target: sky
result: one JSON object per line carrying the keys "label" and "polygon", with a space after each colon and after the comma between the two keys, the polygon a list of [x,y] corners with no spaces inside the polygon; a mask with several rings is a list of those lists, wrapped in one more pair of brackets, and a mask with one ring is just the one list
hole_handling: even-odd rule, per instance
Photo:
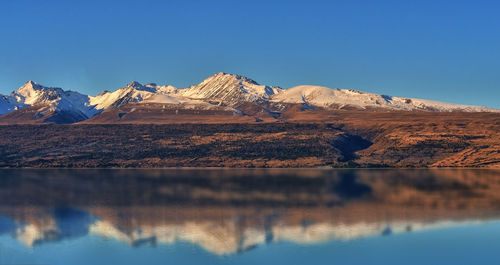
{"label": "sky", "polygon": [[500,1],[442,1],[438,0],[374,1],[349,0],[341,1],[271,1],[216,1],[127,1],[85,1],[18,0],[14,1],[0,1],[0,93],[7,94],[31,79],[43,85],[60,87],[94,95],[103,90],[114,90],[134,80],[144,83],[170,84],[181,88],[198,83],[214,73],[223,72],[245,75],[262,84],[279,86],[285,88],[306,84],[355,89],[388,95],[431,99],[464,104],[484,105],[500,109]]}

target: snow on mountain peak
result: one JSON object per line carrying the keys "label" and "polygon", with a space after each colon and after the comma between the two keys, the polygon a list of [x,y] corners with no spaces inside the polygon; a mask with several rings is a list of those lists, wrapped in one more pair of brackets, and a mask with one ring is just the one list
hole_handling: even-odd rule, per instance
{"label": "snow on mountain peak", "polygon": [[112,93],[108,90],[104,90],[97,95],[97,96],[101,96],[107,94],[108,93]]}
{"label": "snow on mountain peak", "polygon": [[4,113],[23,108],[36,105],[43,106],[44,109],[54,112],[63,111],[74,114],[76,118],[77,115],[81,121],[81,117],[91,117],[99,112],[94,107],[89,105],[89,97],[74,91],[64,91],[63,89],[55,87],[47,87],[30,80],[18,89],[14,91],[8,96],[3,98],[0,109],[0,112],[4,112]]}
{"label": "snow on mountain peak", "polygon": [[31,80],[28,80],[22,87],[26,86],[30,86],[32,87],[37,86],[37,87],[41,86],[36,82]]}
{"label": "snow on mountain peak", "polygon": [[229,105],[235,105],[242,101],[249,101],[253,102],[267,99],[268,97],[281,91],[279,87],[260,85],[255,81],[244,76],[231,74],[221,72],[211,76],[203,81],[199,84],[182,90],[182,95],[190,98],[211,100]]}
{"label": "snow on mountain peak", "polygon": [[31,105],[46,103],[51,103],[57,101],[60,97],[63,92],[62,88],[48,87],[43,86],[36,82],[30,80],[18,89],[11,93],[11,97],[15,99],[16,102],[24,104]]}
{"label": "snow on mountain peak", "polygon": [[175,87],[171,85],[159,86],[157,84],[157,92],[161,94],[177,94],[179,90]]}
{"label": "snow on mountain peak", "polygon": [[117,107],[129,103],[142,101],[152,96],[157,93],[157,86],[153,86],[149,84],[145,86],[136,81],[132,81],[124,87],[116,90],[112,92],[105,93],[101,93],[94,97],[89,96],[90,100],[90,104],[95,106],[95,108],[100,110],[105,109],[111,107]]}
{"label": "snow on mountain peak", "polygon": [[412,110],[447,112],[455,111],[476,112],[500,112],[500,110],[485,107],[454,104],[428,100],[410,98],[394,97],[376,94],[350,89],[329,88],[320,86],[303,85],[284,90],[280,93],[271,97],[270,101],[277,103],[295,103],[306,104],[311,106],[340,109],[346,107],[352,107],[362,109],[368,109],[373,108],[380,109],[397,110],[414,111]]}
{"label": "snow on mountain peak", "polygon": [[245,76],[234,74],[227,73],[223,72],[218,72],[220,73],[215,74],[208,78],[207,79],[207,80],[225,78],[230,78],[243,81],[250,84],[259,85],[256,81]]}
{"label": "snow on mountain peak", "polygon": [[43,89],[43,87],[36,82],[30,80],[25,83],[19,88],[15,91],[14,92],[22,93],[23,92],[27,93],[30,92]]}
{"label": "snow on mountain peak", "polygon": [[207,108],[221,105],[235,110],[245,102],[270,102],[277,106],[282,107],[286,104],[304,104],[311,106],[329,109],[355,108],[362,109],[375,109],[415,111],[434,111],[449,112],[453,111],[472,112],[500,112],[500,110],[485,107],[461,105],[420,99],[387,96],[350,89],[341,89],[307,85],[294,87],[284,90],[278,87],[262,85],[245,76],[219,72],[207,78],[197,85],[182,89],[178,89],[170,85],[161,86],[154,83],[142,84],[136,81],[132,81],[125,86],[114,91],[104,91],[95,96],[89,96],[55,87],[45,87],[36,82],[30,80],[7,96],[0,95],[0,115],[9,112],[31,106],[38,105],[54,111],[62,110],[69,111],[77,115],[91,117],[105,109],[119,107],[126,104],[138,102],[184,105]]}
{"label": "snow on mountain peak", "polygon": [[131,81],[128,85],[127,83],[126,87],[138,88],[142,88],[143,86],[142,84],[137,81],[133,80],[135,81]]}
{"label": "snow on mountain peak", "polygon": [[137,81],[132,81],[123,88],[124,89],[130,89],[142,91],[146,91],[154,93],[156,92],[156,86],[150,85],[152,84],[143,85]]}

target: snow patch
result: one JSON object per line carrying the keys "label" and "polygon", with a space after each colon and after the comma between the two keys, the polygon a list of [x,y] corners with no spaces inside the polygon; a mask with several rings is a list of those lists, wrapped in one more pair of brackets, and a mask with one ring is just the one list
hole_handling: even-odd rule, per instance
{"label": "snow patch", "polygon": [[474,106],[455,104],[421,99],[394,97],[364,92],[348,89],[335,89],[319,86],[313,86],[303,85],[284,90],[280,93],[275,95],[270,98],[270,102],[283,103],[295,103],[306,104],[312,106],[328,108],[341,108],[346,106],[350,106],[362,109],[371,108],[381,108],[391,110],[399,110],[412,111],[416,110],[425,111],[451,112],[455,111],[472,112],[500,112],[500,110],[496,109],[479,106]]}

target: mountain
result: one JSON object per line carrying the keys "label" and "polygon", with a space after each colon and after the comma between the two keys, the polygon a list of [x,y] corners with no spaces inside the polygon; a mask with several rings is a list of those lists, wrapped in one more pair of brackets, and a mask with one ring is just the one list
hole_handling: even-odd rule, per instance
{"label": "mountain", "polygon": [[247,77],[222,72],[210,76],[199,84],[180,89],[170,85],[161,86],[154,83],[144,84],[134,81],[114,91],[104,91],[95,96],[89,96],[55,87],[45,87],[31,80],[7,96],[0,96],[0,120],[2,124],[43,122],[72,123],[90,119],[92,123],[150,123],[215,122],[222,122],[226,120],[233,122],[265,122],[313,119],[317,121],[323,120],[332,111],[342,110],[361,111],[404,111],[447,112],[500,112],[500,110],[486,107],[453,104],[429,100],[389,96],[353,90],[304,85],[285,89],[274,86],[262,85]]}
{"label": "mountain", "polygon": [[269,101],[276,103],[288,103],[303,104],[307,106],[318,107],[329,109],[342,109],[346,108],[365,109],[380,109],[391,110],[414,111],[426,111],[449,112],[461,111],[466,112],[499,112],[500,110],[485,107],[454,104],[428,100],[410,98],[394,97],[376,94],[349,89],[335,89],[319,86],[298,86],[284,90],[280,93],[272,96]]}
{"label": "mountain", "polygon": [[0,123],[23,123],[44,122],[67,123],[72,123],[84,120],[89,118],[100,112],[100,111],[91,106],[89,101],[89,97],[74,91],[66,91],[57,87],[45,87],[33,81],[28,81],[18,89],[14,91],[8,96],[2,96],[0,107],[7,114],[0,116]]}
{"label": "mountain", "polygon": [[187,88],[180,91],[181,95],[190,98],[201,99],[223,105],[234,106],[242,102],[255,102],[267,100],[270,96],[281,92],[282,88],[258,84],[258,83],[253,80],[243,76],[224,73],[220,72],[206,79],[198,85]]}
{"label": "mountain", "polygon": [[98,111],[90,104],[88,96],[74,91],[66,91],[57,87],[45,87],[33,81],[29,81],[17,90],[11,93],[10,97],[14,99],[18,103],[28,106],[43,105],[49,105],[55,107],[56,110],[63,110],[78,111],[82,112],[85,116],[90,117],[98,113]]}
{"label": "mountain", "polygon": [[[109,108],[118,107],[130,103],[142,101],[158,93],[163,88],[155,84],[149,84],[143,85],[136,81],[133,81],[124,87],[116,90],[112,92],[106,91],[94,97],[90,96],[90,104],[95,106],[95,108],[100,110]],[[168,92],[173,91],[177,89],[174,88]]]}

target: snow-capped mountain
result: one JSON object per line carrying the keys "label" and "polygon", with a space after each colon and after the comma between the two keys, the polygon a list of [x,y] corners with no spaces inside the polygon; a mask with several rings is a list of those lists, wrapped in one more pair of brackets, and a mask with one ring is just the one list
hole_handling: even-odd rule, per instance
{"label": "snow-capped mountain", "polygon": [[221,72],[209,77],[199,84],[179,91],[180,94],[189,98],[202,99],[226,105],[233,106],[243,101],[252,102],[267,100],[270,96],[281,92],[282,88],[258,84],[258,83],[253,80],[243,76],[224,73]]}
{"label": "snow-capped mountain", "polygon": [[3,101],[8,102],[10,105],[7,110],[13,111],[14,110],[38,106],[44,110],[42,111],[67,111],[77,113],[77,115],[88,118],[100,112],[90,105],[88,96],[74,91],[66,91],[57,87],[45,87],[33,81],[28,81],[18,89],[14,91],[8,96],[3,96]]}
{"label": "snow-capped mountain", "polygon": [[178,89],[170,85],[164,86],[159,86],[153,83],[143,85],[136,81],[133,81],[124,87],[116,90],[112,92],[106,91],[94,97],[90,96],[90,104],[95,106],[95,108],[100,110],[109,108],[114,107],[118,107],[125,104],[136,102],[140,102],[149,98],[157,94],[176,94]]}
{"label": "snow-capped mountain", "polygon": [[121,106],[125,104],[146,101],[160,103],[173,104],[183,103],[196,104],[204,101],[217,105],[233,106],[242,102],[255,102],[265,100],[272,95],[280,92],[281,88],[261,85],[250,79],[243,76],[224,73],[217,73],[197,85],[182,89],[176,88],[170,85],[160,86],[154,83],[143,85],[136,81],[131,82],[126,86],[112,92],[106,91],[94,97],[90,96],[90,104],[95,106],[96,109],[106,109]]}
{"label": "snow-capped mountain", "polygon": [[[500,112],[500,110],[486,107],[454,104],[421,99],[388,96],[348,89],[335,89],[318,86],[299,86],[287,89],[282,89],[278,87],[259,84],[253,80],[243,76],[224,73],[221,72],[211,76],[197,85],[179,89],[170,85],[163,86],[152,83],[143,85],[136,81],[130,83],[112,92],[104,91],[96,96],[84,95],[74,91],[68,91],[55,87],[46,87],[32,81],[27,82],[8,96],[0,95],[0,115],[9,113],[11,119],[26,119],[33,116],[35,120],[44,120],[49,119],[67,122],[81,121],[90,118],[103,111],[116,109],[132,103],[143,103],[142,109],[158,107],[150,104],[162,104],[161,110],[173,109],[222,110],[251,116],[255,113],[273,113],[273,117],[291,104],[305,105],[310,109],[318,108],[327,109],[353,109],[399,111],[471,112]],[[18,114],[10,115],[11,111]]]}
{"label": "snow-capped mountain", "polygon": [[179,90],[175,87],[171,85],[159,86],[154,83],[151,83],[146,85],[147,87],[148,85],[156,87],[157,94],[158,93],[163,94],[177,94]]}
{"label": "snow-capped mountain", "polygon": [[479,106],[474,106],[454,104],[428,100],[411,98],[395,97],[384,95],[376,94],[349,89],[335,89],[319,86],[313,86],[303,85],[284,90],[280,93],[272,96],[269,101],[276,103],[289,103],[304,104],[309,106],[336,109],[341,109],[347,107],[362,109],[381,109],[394,110],[413,111],[417,110],[422,111],[453,112],[453,111],[474,112],[500,112],[500,110],[496,109]]}

